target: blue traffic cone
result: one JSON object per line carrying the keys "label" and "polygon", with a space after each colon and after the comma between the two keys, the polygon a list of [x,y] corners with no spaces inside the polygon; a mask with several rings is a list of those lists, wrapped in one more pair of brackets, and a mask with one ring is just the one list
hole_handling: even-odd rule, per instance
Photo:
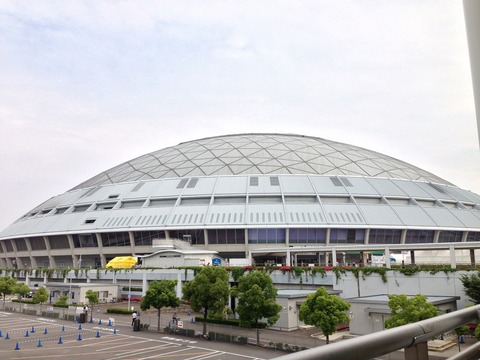
{"label": "blue traffic cone", "polygon": [[29,332],[30,331],[26,330],[25,337],[29,337]]}
{"label": "blue traffic cone", "polygon": [[100,337],[100,333],[101,332],[97,331],[96,336],[98,339]]}
{"label": "blue traffic cone", "polygon": [[0,338],[3,337],[2,332],[0,329]]}
{"label": "blue traffic cone", "polygon": [[114,330],[113,334],[116,335],[117,333],[117,331],[115,327]]}
{"label": "blue traffic cone", "polygon": [[7,340],[10,339],[9,333],[7,331],[5,339]]}
{"label": "blue traffic cone", "polygon": [[43,347],[42,342],[39,338],[37,347]]}
{"label": "blue traffic cone", "polygon": [[44,334],[48,334],[48,330],[46,327],[44,330]]}
{"label": "blue traffic cone", "polygon": [[58,344],[63,344],[62,336],[60,336],[58,342]]}
{"label": "blue traffic cone", "polygon": [[64,332],[65,331],[65,327],[63,324],[61,331]]}
{"label": "blue traffic cone", "polygon": [[32,326],[31,333],[35,333],[35,330],[34,326]]}
{"label": "blue traffic cone", "polygon": [[110,319],[109,318],[108,325],[109,327],[112,326],[112,323]]}
{"label": "blue traffic cone", "polygon": [[89,323],[93,323],[94,321],[93,322],[93,317],[91,317]]}
{"label": "blue traffic cone", "polygon": [[98,325],[101,325],[102,324],[102,320],[100,319],[99,318]]}
{"label": "blue traffic cone", "polygon": [[17,341],[16,344],[15,350],[20,350],[19,345],[19,344]]}
{"label": "blue traffic cone", "polygon": [[82,327],[81,322],[78,327],[78,330],[82,330]]}
{"label": "blue traffic cone", "polygon": [[77,340],[80,341],[82,341],[82,337],[80,332],[78,335],[78,336]]}
{"label": "blue traffic cone", "polygon": [[465,342],[464,337],[462,334],[460,337],[460,344],[464,344]]}

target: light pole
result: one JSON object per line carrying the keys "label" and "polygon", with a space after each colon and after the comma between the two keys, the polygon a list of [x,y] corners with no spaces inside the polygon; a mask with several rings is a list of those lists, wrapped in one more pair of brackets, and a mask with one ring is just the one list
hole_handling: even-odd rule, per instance
{"label": "light pole", "polygon": [[69,281],[70,279],[69,288],[69,305],[71,305],[72,301],[71,302],[72,298],[72,284],[71,280],[72,280],[70,277]]}
{"label": "light pole", "polygon": [[130,310],[130,306],[131,292],[131,279],[129,279],[129,283],[128,298],[128,310]]}

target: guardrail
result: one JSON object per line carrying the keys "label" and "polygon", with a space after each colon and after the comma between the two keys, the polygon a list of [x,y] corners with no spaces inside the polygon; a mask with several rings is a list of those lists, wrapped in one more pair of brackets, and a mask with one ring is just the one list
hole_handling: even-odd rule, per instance
{"label": "guardrail", "polygon": [[480,305],[476,305],[471,307],[414,323],[361,336],[355,338],[310,349],[303,351],[274,358],[278,360],[366,360],[379,356],[387,354],[400,349],[405,348],[405,359],[412,360],[428,360],[427,341],[435,337],[467,323],[479,320]]}

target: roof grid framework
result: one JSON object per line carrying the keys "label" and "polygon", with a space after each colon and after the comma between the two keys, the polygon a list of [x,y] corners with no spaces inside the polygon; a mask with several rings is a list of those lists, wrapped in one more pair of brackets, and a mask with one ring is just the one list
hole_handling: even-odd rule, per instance
{"label": "roof grid framework", "polygon": [[114,183],[121,181],[136,181],[140,179],[156,179],[172,177],[211,175],[270,174],[276,171],[283,174],[302,173],[324,175],[381,176],[392,178],[426,181],[444,184],[450,184],[438,177],[414,166],[382,154],[355,146],[307,136],[278,134],[239,134],[214,137],[191,141],[156,151],[133,159],[108,170],[80,184],[74,189]]}

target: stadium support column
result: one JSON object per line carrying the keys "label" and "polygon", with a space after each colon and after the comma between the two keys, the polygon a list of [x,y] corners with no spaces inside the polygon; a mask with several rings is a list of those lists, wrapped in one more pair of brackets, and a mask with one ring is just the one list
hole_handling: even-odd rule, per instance
{"label": "stadium support column", "polygon": [[336,266],[338,265],[337,262],[336,249],[332,249],[332,266]]}
{"label": "stadium support column", "polygon": [[251,266],[255,265],[253,263],[253,257],[252,252],[248,251],[246,255],[247,255],[248,260],[248,264]]}
{"label": "stadium support column", "polygon": [[107,263],[106,261],[106,257],[103,252],[103,244],[102,240],[101,235],[100,233],[95,233],[95,235],[97,240],[99,255],[102,269],[103,268],[105,268]]}
{"label": "stadium support column", "polygon": [[450,259],[451,267],[452,269],[456,269],[456,262],[455,249],[454,245],[450,245],[449,247],[450,255]]}
{"label": "stadium support column", "polygon": [[52,269],[56,268],[56,264],[55,259],[53,255],[51,255],[51,248],[49,240],[50,239],[46,236],[43,237],[46,247],[46,249],[49,255],[48,254],[49,262],[49,268],[53,268]]}
{"label": "stadium support column", "polygon": [[410,253],[411,264],[414,265],[415,265],[415,254],[414,250],[411,250]]}
{"label": "stadium support column", "polygon": [[176,293],[176,294],[178,298],[182,299],[182,271],[179,271],[178,270],[177,275]]}
{"label": "stadium support column", "polygon": [[134,233],[133,231],[129,231],[128,234],[129,235],[130,247],[132,256],[136,256],[135,247],[135,242]]}
{"label": "stadium support column", "polygon": [[291,254],[290,250],[287,250],[286,253],[286,263],[285,265],[287,266],[291,266]]}
{"label": "stadium support column", "polygon": [[146,293],[146,292],[148,289],[148,287],[146,272],[143,272],[142,285],[142,297],[144,297]]}
{"label": "stadium support column", "polygon": [[390,253],[390,249],[387,247],[386,246],[384,254],[386,263],[386,268],[390,269],[391,268]]}

